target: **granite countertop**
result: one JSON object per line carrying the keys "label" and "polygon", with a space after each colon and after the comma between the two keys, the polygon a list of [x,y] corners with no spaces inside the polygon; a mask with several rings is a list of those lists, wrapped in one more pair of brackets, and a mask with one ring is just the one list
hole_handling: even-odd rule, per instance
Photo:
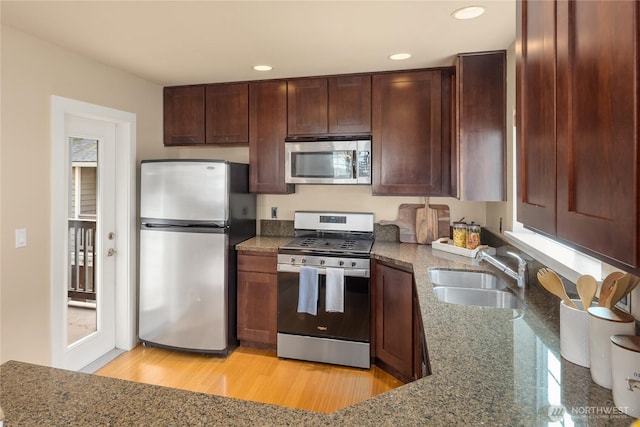
{"label": "granite countertop", "polygon": [[[430,246],[397,243],[375,242],[371,257],[393,264],[413,269],[424,327],[432,375],[331,414],[322,414],[60,370],[11,361],[0,366],[0,404],[6,413],[5,425],[341,425],[458,425],[529,426],[550,424],[549,405],[560,403],[565,407],[564,420],[578,425],[629,426],[634,420],[614,408],[611,391],[592,383],[589,370],[570,363],[559,356],[558,300],[533,282],[528,290],[519,290],[512,279],[502,276],[527,306],[524,310],[497,309],[447,304],[436,300],[427,272],[430,267],[495,271],[492,267],[468,258],[432,250]],[[237,245],[240,250],[274,252],[291,238],[257,237]]]}

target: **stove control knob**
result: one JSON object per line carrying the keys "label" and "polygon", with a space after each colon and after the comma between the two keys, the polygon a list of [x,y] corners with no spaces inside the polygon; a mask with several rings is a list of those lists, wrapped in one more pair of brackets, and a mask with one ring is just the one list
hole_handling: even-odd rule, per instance
{"label": "stove control knob", "polygon": [[339,266],[344,266],[344,261],[342,260],[339,261]]}
{"label": "stove control knob", "polygon": [[352,261],[351,263],[351,267],[356,267],[356,261]]}
{"label": "stove control knob", "polygon": [[324,265],[325,264],[325,260],[323,259],[320,260],[320,265]]}
{"label": "stove control knob", "polygon": [[292,263],[290,264],[295,264],[296,259],[295,257],[291,257],[290,262]]}
{"label": "stove control knob", "polygon": [[306,258],[302,258],[301,262],[302,264],[306,264],[307,261]]}

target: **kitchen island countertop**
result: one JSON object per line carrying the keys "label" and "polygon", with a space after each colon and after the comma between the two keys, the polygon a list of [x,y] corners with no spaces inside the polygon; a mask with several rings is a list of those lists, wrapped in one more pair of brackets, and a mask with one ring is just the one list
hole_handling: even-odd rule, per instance
{"label": "kitchen island countertop", "polygon": [[[101,377],[11,361],[0,366],[0,405],[5,412],[5,426],[44,425],[378,425],[459,425],[524,426],[545,425],[560,416],[576,425],[629,426],[633,420],[614,407],[611,391],[592,383],[589,370],[561,359],[559,352],[558,301],[535,283],[524,291],[516,288],[514,280],[502,276],[526,305],[524,311],[453,305],[440,302],[435,298],[427,272],[430,267],[495,271],[492,267],[468,258],[432,250],[431,246],[376,241],[371,256],[383,262],[413,269],[424,328],[432,375],[330,414],[323,414]],[[274,252],[291,238],[257,237],[237,245],[238,250]]]}

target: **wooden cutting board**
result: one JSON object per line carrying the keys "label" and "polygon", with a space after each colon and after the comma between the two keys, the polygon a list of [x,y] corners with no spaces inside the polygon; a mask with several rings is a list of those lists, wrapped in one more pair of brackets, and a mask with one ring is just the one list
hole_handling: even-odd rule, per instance
{"label": "wooden cutting board", "polygon": [[446,205],[432,205],[427,202],[423,208],[416,210],[416,241],[420,244],[429,244],[441,237],[449,237],[450,217],[449,207]]}
{"label": "wooden cutting board", "polygon": [[416,211],[420,208],[424,208],[424,204],[400,204],[398,212],[398,219],[394,221],[383,220],[379,221],[381,225],[394,225],[398,226],[400,233],[399,237],[401,242],[406,243],[416,243]]}
{"label": "wooden cutting board", "polygon": [[428,197],[425,204],[423,207],[416,210],[416,241],[420,244],[428,244],[437,239],[439,230],[438,229],[438,211],[429,207]]}

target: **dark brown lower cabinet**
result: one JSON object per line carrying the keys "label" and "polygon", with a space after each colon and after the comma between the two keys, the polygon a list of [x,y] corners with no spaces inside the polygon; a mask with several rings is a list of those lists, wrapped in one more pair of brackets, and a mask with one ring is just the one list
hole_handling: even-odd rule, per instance
{"label": "dark brown lower cabinet", "polygon": [[394,266],[387,265],[378,261],[373,261],[372,308],[374,330],[372,344],[376,364],[402,381],[409,382],[427,375],[428,368],[426,358],[426,352],[418,302],[414,290],[413,273]]}
{"label": "dark brown lower cabinet", "polygon": [[277,339],[277,293],[276,254],[257,252],[241,251],[238,255],[237,296],[237,335],[242,344],[266,346],[275,348]]}

